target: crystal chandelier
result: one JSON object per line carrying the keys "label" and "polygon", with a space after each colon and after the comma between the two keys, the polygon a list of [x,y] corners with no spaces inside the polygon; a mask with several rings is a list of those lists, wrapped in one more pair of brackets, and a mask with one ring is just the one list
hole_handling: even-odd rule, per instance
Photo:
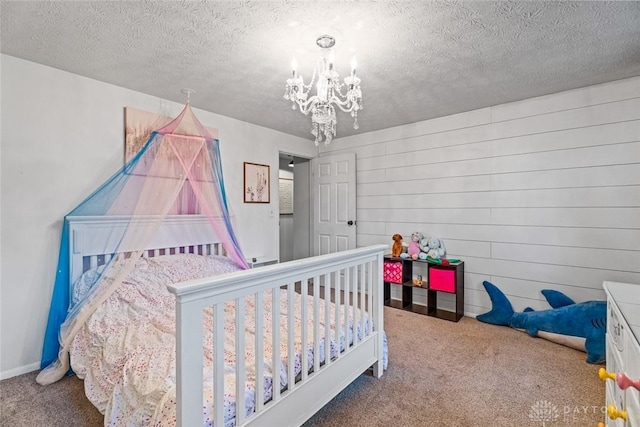
{"label": "crystal chandelier", "polygon": [[[312,123],[311,133],[315,136],[315,146],[322,142],[327,145],[331,142],[336,133],[336,106],[344,112],[350,113],[354,120],[353,128],[358,130],[357,114],[362,108],[362,94],[360,88],[360,80],[356,75],[356,62],[354,57],[351,64],[351,74],[343,79],[345,83],[341,83],[338,73],[334,69],[334,56],[331,48],[335,45],[335,38],[329,35],[322,35],[316,40],[316,44],[321,48],[321,53],[309,84],[304,84],[302,75],[297,73],[297,63],[295,58],[292,62],[292,77],[286,80],[286,86],[284,98],[292,101],[292,109],[295,110],[297,105],[303,114],[308,115],[311,111]],[[312,96],[311,92],[317,77],[316,94]],[[346,88],[346,94],[342,94],[344,88]]]}

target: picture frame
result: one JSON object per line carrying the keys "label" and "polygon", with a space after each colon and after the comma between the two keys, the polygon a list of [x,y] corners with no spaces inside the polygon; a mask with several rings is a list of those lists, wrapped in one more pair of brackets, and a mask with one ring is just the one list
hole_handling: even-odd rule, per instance
{"label": "picture frame", "polygon": [[293,189],[294,183],[293,179],[285,178],[279,178],[279,211],[280,215],[293,215]]}
{"label": "picture frame", "polygon": [[[128,163],[140,151],[147,141],[152,132],[165,126],[175,118],[168,116],[153,112],[138,109],[130,107],[124,107],[124,144],[124,164]],[[213,138],[218,138],[218,129],[206,125],[207,130]]]}
{"label": "picture frame", "polygon": [[244,203],[270,203],[270,166],[268,165],[246,162],[244,162],[244,183],[243,187],[244,191]]}

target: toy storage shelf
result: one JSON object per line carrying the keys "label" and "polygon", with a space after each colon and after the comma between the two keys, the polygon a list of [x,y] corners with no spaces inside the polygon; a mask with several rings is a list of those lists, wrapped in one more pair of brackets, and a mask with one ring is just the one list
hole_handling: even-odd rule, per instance
{"label": "toy storage shelf", "polygon": [[[417,260],[398,258],[385,255],[383,263],[400,263],[393,270],[401,269],[401,275],[395,282],[384,280],[384,305],[455,322],[459,321],[464,315],[464,262],[446,265],[437,264],[422,260]],[[427,264],[427,280],[423,282],[422,286],[415,285],[412,281],[413,277],[413,263]],[[450,311],[437,308],[437,297],[442,292],[453,295],[455,300],[455,311]],[[415,288],[427,289],[427,306],[413,304],[413,292]],[[402,300],[391,299],[391,286],[402,286]]]}

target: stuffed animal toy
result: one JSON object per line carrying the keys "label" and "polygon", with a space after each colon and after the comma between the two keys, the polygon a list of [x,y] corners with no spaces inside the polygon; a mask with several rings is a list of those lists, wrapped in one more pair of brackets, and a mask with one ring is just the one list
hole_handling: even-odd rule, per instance
{"label": "stuffed animal toy", "polygon": [[394,242],[392,247],[391,256],[394,257],[398,257],[402,254],[403,250],[402,241],[402,236],[399,234],[393,234],[392,238]]}
{"label": "stuffed animal toy", "polygon": [[606,301],[589,301],[576,303],[566,295],[554,290],[541,290],[542,294],[552,308],[547,310],[535,311],[530,308],[525,308],[523,312],[515,312],[510,302],[504,293],[496,285],[484,280],[483,285],[489,296],[492,304],[491,310],[476,317],[479,321],[496,325],[503,325],[526,331],[532,337],[538,336],[580,350],[587,352],[587,363],[604,363],[606,358],[605,341],[606,330],[607,306]]}
{"label": "stuffed animal toy", "polygon": [[411,241],[409,245],[408,251],[408,255],[411,259],[415,260],[419,258],[418,257],[420,252],[419,242],[423,239],[423,237],[422,233],[418,232],[414,232],[411,236]]}
{"label": "stuffed animal toy", "polygon": [[426,260],[427,258],[427,253],[428,253],[430,249],[428,245],[429,238],[422,238],[419,243],[420,252],[418,256],[418,259],[422,260]]}
{"label": "stuffed animal toy", "polygon": [[444,244],[444,243],[441,239],[433,237],[428,238],[428,246],[427,257],[438,260],[444,258],[446,254],[446,250]]}

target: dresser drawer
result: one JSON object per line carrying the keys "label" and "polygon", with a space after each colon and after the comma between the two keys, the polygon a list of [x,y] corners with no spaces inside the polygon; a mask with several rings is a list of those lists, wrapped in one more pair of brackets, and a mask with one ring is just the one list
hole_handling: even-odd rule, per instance
{"label": "dresser drawer", "polygon": [[[606,394],[606,401],[607,407],[612,404],[619,410],[624,409],[624,404],[620,402],[620,398],[616,398],[612,392],[613,388],[608,385],[613,385],[617,388],[613,381],[608,381],[607,389]],[[628,427],[628,426],[623,419],[619,418],[615,420],[610,419],[605,413],[606,423],[606,427]]]}
{"label": "dresser drawer", "polygon": [[633,338],[633,334],[630,330],[625,332],[626,335],[625,340],[626,340],[624,365],[624,371],[630,379],[635,380],[640,379],[640,344]]}
{"label": "dresser drawer", "polygon": [[[623,371],[624,367],[623,361],[622,357],[624,353],[618,351],[616,347],[612,337],[607,333],[606,340],[606,369],[608,372],[616,374]],[[607,381],[607,383],[615,384],[615,381]]]}
{"label": "dresser drawer", "polygon": [[607,306],[607,335],[611,337],[613,343],[618,352],[622,355],[624,351],[624,336],[626,332],[626,325],[623,317],[616,305],[612,301],[608,301]]}
{"label": "dresser drawer", "polygon": [[[606,342],[606,371],[616,374],[623,371],[623,362],[621,358],[621,353],[617,351],[611,337],[607,333]],[[612,380],[606,380],[607,400],[607,404],[613,403],[620,410],[625,409],[625,391],[619,388],[616,382]],[[617,424],[610,420],[609,426],[618,426],[616,425],[624,426],[624,423]]]}
{"label": "dresser drawer", "polygon": [[632,427],[640,427],[640,396],[637,390],[633,388],[628,388],[625,393],[626,407],[627,414],[628,418],[627,426]]}
{"label": "dresser drawer", "polygon": [[[627,337],[625,351],[625,359],[624,372],[630,379],[635,380],[640,379],[640,346],[635,339],[631,339],[632,335],[631,331],[627,331]],[[625,398],[627,407],[628,419],[628,426],[640,427],[640,391],[633,387],[628,387],[625,392]]]}

